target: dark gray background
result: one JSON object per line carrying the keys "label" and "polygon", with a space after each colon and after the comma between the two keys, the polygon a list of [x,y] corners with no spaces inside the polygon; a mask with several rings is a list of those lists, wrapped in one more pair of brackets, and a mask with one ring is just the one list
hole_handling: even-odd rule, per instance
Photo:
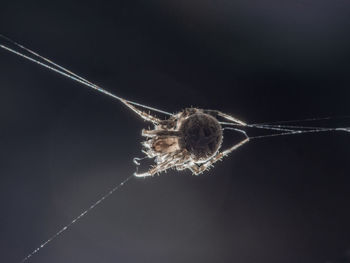
{"label": "dark gray background", "polygon": [[[326,116],[349,115],[350,21],[350,2],[343,0],[326,1],[306,0],[284,1],[275,0],[203,1],[185,0],[150,0],[146,1],[83,2],[61,1],[1,1],[0,18],[0,32],[16,40],[123,97],[172,112],[191,106],[221,110],[249,122],[271,121]],[[328,133],[264,139],[247,144],[203,175],[196,177],[187,172],[171,171],[158,177],[131,181],[72,228],[31,258],[31,262],[157,262],[314,263],[341,260],[350,246],[349,134]],[[0,49],[0,206],[0,262],[17,262],[115,185],[134,172],[133,157],[142,155],[140,130],[148,125],[116,101],[10,54]],[[321,122],[316,125],[350,126],[349,120],[338,119],[333,121]]]}

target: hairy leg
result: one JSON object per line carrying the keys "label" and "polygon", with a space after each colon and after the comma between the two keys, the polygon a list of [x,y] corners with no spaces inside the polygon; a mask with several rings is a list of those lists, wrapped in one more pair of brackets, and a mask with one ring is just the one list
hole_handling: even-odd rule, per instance
{"label": "hairy leg", "polygon": [[222,112],[215,110],[204,110],[204,113],[213,114],[219,116],[235,123],[239,124],[243,126],[244,126],[248,125],[244,122],[232,116]]}
{"label": "hairy leg", "polygon": [[132,105],[127,101],[123,99],[120,101],[132,110],[143,119],[146,121],[152,122],[154,124],[158,124],[162,122],[161,120],[156,117],[152,116],[151,114],[147,114],[147,113],[138,109],[134,106]]}
{"label": "hairy leg", "polygon": [[190,167],[190,169],[193,173],[193,174],[197,175],[205,171],[210,168],[213,164],[220,160],[224,157],[228,155],[233,151],[237,149],[242,146],[249,141],[249,140],[248,136],[247,138],[227,149],[222,152],[218,152],[213,158],[209,160],[205,163],[199,166],[200,165],[195,164]]}

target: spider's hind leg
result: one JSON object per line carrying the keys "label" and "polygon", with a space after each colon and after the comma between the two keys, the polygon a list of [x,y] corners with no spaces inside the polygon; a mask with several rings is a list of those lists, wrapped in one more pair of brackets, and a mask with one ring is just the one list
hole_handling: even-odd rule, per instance
{"label": "spider's hind leg", "polygon": [[195,164],[188,168],[192,171],[192,172],[194,175],[198,175],[210,168],[213,164],[220,160],[224,157],[228,155],[233,151],[242,146],[249,141],[249,138],[247,138],[227,149],[222,152],[218,152],[213,158],[209,160],[205,163],[199,166],[200,165]]}
{"label": "spider's hind leg", "polygon": [[214,163],[220,160],[224,157],[227,156],[233,151],[244,145],[245,143],[249,142],[250,138],[247,135],[245,131],[238,129],[236,129],[236,131],[241,132],[245,137],[245,139],[225,150],[221,152],[217,152],[215,156],[210,159],[206,162],[200,165],[196,164],[194,164],[188,168],[192,171],[192,172],[194,175],[198,175],[210,168]]}
{"label": "spider's hind leg", "polygon": [[244,126],[248,125],[244,122],[232,116],[225,113],[221,112],[217,110],[204,110],[204,113],[211,114],[209,115],[214,115],[215,117],[219,116],[228,120],[235,123],[239,124],[243,126]]}

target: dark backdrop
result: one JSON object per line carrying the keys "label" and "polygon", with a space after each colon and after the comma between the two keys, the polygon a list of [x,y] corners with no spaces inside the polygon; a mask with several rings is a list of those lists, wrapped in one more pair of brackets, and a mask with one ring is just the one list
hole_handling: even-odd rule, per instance
{"label": "dark backdrop", "polygon": [[[191,106],[221,110],[251,123],[256,122],[343,115],[349,114],[350,20],[350,3],[344,0],[297,0],[293,1],[263,0],[212,1],[204,0],[94,1],[75,2],[69,1],[15,1],[1,1],[0,18],[0,32],[31,48],[125,98],[173,112]],[[171,171],[153,178],[132,180],[68,231],[31,258],[31,262],[156,262],[319,263],[342,260],[350,246],[349,134],[330,133],[271,138],[252,142],[235,152],[202,176],[193,176],[188,172]],[[115,185],[134,172],[133,157],[142,156],[140,130],[148,125],[116,101],[10,54],[0,49],[0,216],[0,262],[17,262]],[[350,120],[337,119],[314,125],[350,126]]]}

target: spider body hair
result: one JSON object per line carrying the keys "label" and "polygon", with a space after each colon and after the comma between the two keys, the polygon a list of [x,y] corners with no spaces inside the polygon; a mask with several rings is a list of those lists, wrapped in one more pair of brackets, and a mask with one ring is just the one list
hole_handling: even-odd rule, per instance
{"label": "spider body hair", "polygon": [[183,121],[180,129],[181,135],[181,139],[179,140],[180,148],[185,149],[193,156],[194,161],[198,162],[205,161],[210,157],[217,152],[221,145],[223,136],[222,128],[217,119],[208,114],[199,112],[193,114]]}
{"label": "spider body hair", "polygon": [[154,129],[142,130],[142,136],[146,137],[146,140],[142,142],[144,149],[143,151],[148,158],[154,158],[156,165],[148,171],[144,173],[135,173],[135,176],[140,177],[150,176],[172,168],[179,170],[190,169],[193,174],[197,175],[208,169],[214,163],[249,140],[244,131],[242,131],[247,138],[233,147],[223,152],[219,152],[223,139],[223,130],[217,118],[219,117],[228,118],[232,121],[245,125],[244,123],[226,114],[216,111],[193,108],[188,108],[176,114],[171,115],[167,120],[160,120],[151,115],[141,111],[129,104],[128,106],[146,121],[151,121],[154,125]]}

